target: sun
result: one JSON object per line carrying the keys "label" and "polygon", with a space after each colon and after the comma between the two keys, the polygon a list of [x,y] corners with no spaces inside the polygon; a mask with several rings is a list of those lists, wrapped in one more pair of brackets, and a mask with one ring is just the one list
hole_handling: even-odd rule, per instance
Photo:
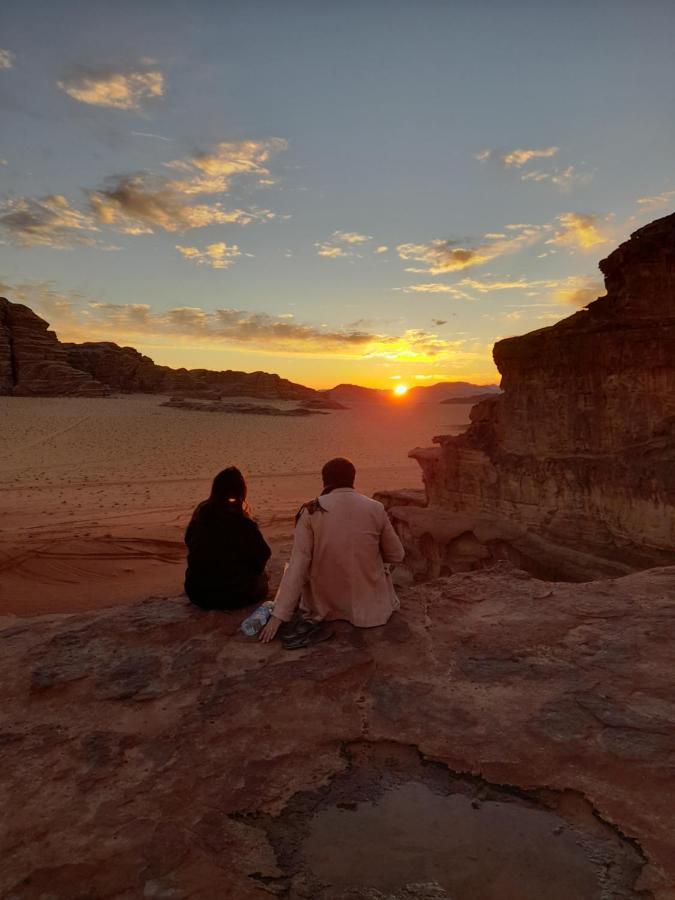
{"label": "sun", "polygon": [[393,393],[397,396],[404,396],[408,391],[408,386],[404,384],[397,384],[393,389]]}

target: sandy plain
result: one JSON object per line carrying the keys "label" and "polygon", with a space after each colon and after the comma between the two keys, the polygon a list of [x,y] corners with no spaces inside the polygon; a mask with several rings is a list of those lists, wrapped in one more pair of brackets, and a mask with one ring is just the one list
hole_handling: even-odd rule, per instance
{"label": "sandy plain", "polygon": [[291,550],[294,514],[300,504],[320,491],[320,467],[330,456],[348,455],[357,465],[357,488],[367,494],[386,488],[421,487],[420,469],[406,454],[411,447],[430,445],[432,435],[460,432],[467,424],[470,406],[393,401],[389,404],[354,404],[350,409],[302,418],[267,417],[163,408],[159,396],[132,395],[100,399],[78,398],[0,398],[0,616],[71,612],[129,603],[151,596],[174,596],[181,593],[184,565],[183,532],[195,504],[207,496],[212,476],[224,466],[238,464],[248,479],[252,511],[273,549],[272,574],[277,574]]}

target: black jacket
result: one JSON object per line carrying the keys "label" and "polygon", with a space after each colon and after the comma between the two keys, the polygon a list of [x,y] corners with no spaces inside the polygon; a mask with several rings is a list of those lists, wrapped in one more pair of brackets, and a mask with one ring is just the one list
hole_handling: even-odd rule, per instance
{"label": "black jacket", "polygon": [[260,598],[262,581],[266,563],[270,557],[271,551],[255,522],[240,512],[214,509],[206,500],[197,507],[186,531],[185,540],[188,550],[188,562],[185,580],[185,590],[192,602],[212,607],[235,608],[251,603]]}

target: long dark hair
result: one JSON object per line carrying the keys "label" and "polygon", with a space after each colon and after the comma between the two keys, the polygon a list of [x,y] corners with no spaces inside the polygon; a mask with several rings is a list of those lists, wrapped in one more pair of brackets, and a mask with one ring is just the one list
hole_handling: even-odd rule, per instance
{"label": "long dark hair", "polygon": [[247,494],[247,486],[244,476],[236,466],[230,466],[217,474],[213,481],[210,495],[206,503],[211,510],[218,513],[225,512],[234,512],[248,517],[250,513],[248,504],[246,500]]}

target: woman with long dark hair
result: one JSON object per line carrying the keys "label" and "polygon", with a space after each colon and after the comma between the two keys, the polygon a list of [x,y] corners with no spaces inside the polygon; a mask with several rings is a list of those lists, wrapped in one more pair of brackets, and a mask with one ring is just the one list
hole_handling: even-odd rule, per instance
{"label": "woman with long dark hair", "polygon": [[257,525],[251,517],[246,499],[247,493],[246,481],[238,468],[233,466],[223,470],[214,478],[209,498],[197,505],[186,531],[185,540],[188,550],[188,561],[185,579],[185,591],[192,602],[205,609],[237,609],[265,599],[269,590],[265,566],[272,553]]}

